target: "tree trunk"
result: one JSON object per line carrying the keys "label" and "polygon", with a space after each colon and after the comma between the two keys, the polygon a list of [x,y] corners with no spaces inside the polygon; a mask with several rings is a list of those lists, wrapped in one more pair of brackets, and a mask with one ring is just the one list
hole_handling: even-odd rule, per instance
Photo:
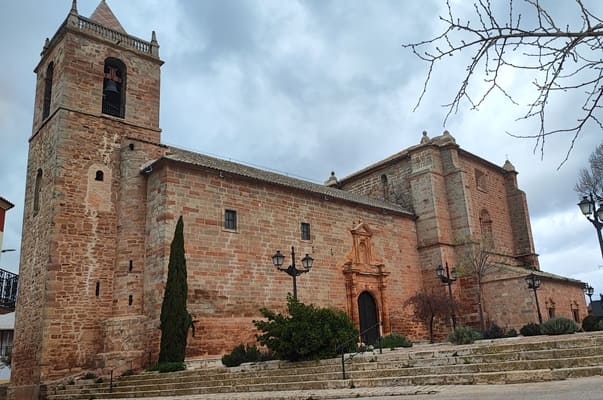
{"label": "tree trunk", "polygon": [[480,325],[482,333],[485,332],[486,329],[484,317],[483,303],[482,292],[481,279],[478,278],[477,282],[478,300],[479,313],[480,321]]}

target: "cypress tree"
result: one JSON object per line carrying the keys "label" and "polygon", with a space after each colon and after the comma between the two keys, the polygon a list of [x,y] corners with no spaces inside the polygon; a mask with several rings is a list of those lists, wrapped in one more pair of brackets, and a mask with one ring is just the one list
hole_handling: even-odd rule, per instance
{"label": "cypress tree", "polygon": [[187,296],[187,276],[184,246],[183,223],[182,215],[180,216],[177,223],[173,240],[171,244],[168,268],[168,274],[162,306],[160,319],[161,337],[159,363],[172,362],[183,362],[185,357],[186,343],[188,331],[192,324],[192,319],[186,308]]}

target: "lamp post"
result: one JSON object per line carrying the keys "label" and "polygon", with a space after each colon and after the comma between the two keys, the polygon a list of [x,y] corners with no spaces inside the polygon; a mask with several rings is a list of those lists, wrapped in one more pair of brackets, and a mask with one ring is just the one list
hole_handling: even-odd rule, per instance
{"label": "lamp post", "polygon": [[306,253],[305,257],[303,257],[301,261],[302,263],[303,269],[296,268],[295,259],[295,251],[293,245],[291,248],[291,264],[286,268],[282,267],[285,257],[279,250],[272,256],[272,261],[274,266],[280,271],[285,272],[293,278],[293,296],[296,301],[297,299],[297,285],[296,280],[297,276],[310,271],[313,265],[313,258]]}
{"label": "lamp post", "polygon": [[445,270],[442,265],[438,265],[436,269],[436,273],[442,283],[447,285],[449,293],[451,309],[451,315],[453,327],[453,330],[456,330],[456,317],[455,313],[454,300],[452,292],[451,286],[457,279],[457,272],[454,267],[451,272],[446,261],[445,266]]}
{"label": "lamp post", "polygon": [[541,283],[540,278],[534,274],[532,273],[525,278],[525,282],[527,283],[529,289],[532,289],[534,292],[539,322],[541,325],[542,323],[542,317],[540,309],[539,304],[537,293],[537,289],[540,287]]}
{"label": "lamp post", "polygon": [[589,196],[583,196],[583,198],[578,204],[583,215],[592,223],[595,228],[597,232],[599,244],[602,256],[603,258],[603,237],[602,233],[603,225],[603,203],[600,198],[599,208],[597,209],[597,205],[594,197],[592,193],[590,193]]}
{"label": "lamp post", "polygon": [[587,283],[585,283],[583,289],[585,293],[589,298],[589,303],[592,303],[592,296],[594,292],[594,288]]}
{"label": "lamp post", "polygon": [[12,252],[17,250],[15,249],[2,249],[0,252],[3,253],[8,252]]}

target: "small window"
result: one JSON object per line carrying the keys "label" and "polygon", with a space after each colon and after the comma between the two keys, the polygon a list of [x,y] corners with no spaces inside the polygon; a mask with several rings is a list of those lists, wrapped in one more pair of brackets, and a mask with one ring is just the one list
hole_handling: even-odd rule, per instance
{"label": "small window", "polygon": [[579,310],[577,309],[572,309],[573,318],[576,323],[580,323],[581,322],[580,319]]}
{"label": "small window", "polygon": [[42,169],[38,169],[37,174],[35,180],[34,193],[33,206],[33,210],[34,216],[38,214],[40,205],[40,204],[41,182],[43,173]]}
{"label": "small window", "polygon": [[100,283],[98,280],[96,283],[95,293],[96,297],[99,297],[100,293]]}
{"label": "small window", "polygon": [[310,224],[308,223],[301,223],[301,239],[304,240],[311,240],[310,228]]}
{"label": "small window", "polygon": [[128,304],[130,307],[133,303],[133,295],[129,295],[128,300]]}
{"label": "small window", "polygon": [[237,228],[237,215],[236,211],[232,210],[225,210],[224,219],[224,228],[230,230],[236,230]]}
{"label": "small window", "polygon": [[549,319],[551,319],[555,318],[555,308],[553,307],[549,307],[548,309]]}
{"label": "small window", "polygon": [[50,113],[50,109],[52,93],[52,89],[54,68],[54,64],[51,62],[48,66],[46,72],[44,90],[43,106],[43,110],[42,119],[46,119]]}
{"label": "small window", "polygon": [[99,170],[97,172],[96,170],[95,179],[97,181],[103,181],[104,179],[104,175],[103,171]]}

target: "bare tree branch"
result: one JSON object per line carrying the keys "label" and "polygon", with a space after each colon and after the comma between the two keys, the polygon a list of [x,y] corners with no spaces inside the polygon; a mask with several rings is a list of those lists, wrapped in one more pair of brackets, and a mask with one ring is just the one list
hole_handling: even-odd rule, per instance
{"label": "bare tree branch", "polygon": [[593,195],[595,199],[599,199],[603,197],[603,142],[592,153],[589,158],[589,169],[584,168],[580,170],[578,181],[575,187],[575,191],[581,196],[586,196]]}
{"label": "bare tree branch", "polygon": [[[603,130],[602,118],[603,76],[603,20],[597,16],[580,0],[574,0],[581,19],[581,27],[571,29],[569,24],[562,24],[536,0],[522,0],[528,8],[528,19],[516,10],[513,0],[508,0],[508,11],[502,19],[493,9],[489,0],[478,0],[472,5],[478,24],[472,26],[470,20],[463,22],[455,16],[449,0],[446,1],[447,15],[439,17],[447,26],[442,33],[428,40],[401,45],[411,50],[420,59],[428,63],[428,69],[423,87],[414,111],[420,106],[437,65],[446,63],[447,58],[469,52],[471,56],[454,97],[446,106],[448,110],[443,122],[445,126],[451,115],[457,113],[462,102],[467,101],[472,109],[478,109],[495,90],[499,92],[508,100],[517,106],[514,94],[501,83],[501,75],[508,70],[522,71],[533,75],[534,97],[525,105],[528,110],[515,121],[537,119],[539,128],[533,133],[506,133],[514,137],[535,139],[534,151],[540,151],[543,158],[546,139],[552,135],[562,134],[569,135],[570,144],[560,167],[567,161],[577,139],[584,130],[591,125]],[[547,121],[549,117],[549,104],[558,96],[567,96],[571,93],[581,98],[575,121],[568,126],[550,127]],[[469,93],[470,87],[476,86],[475,80],[480,76],[487,85],[475,101]],[[534,21],[532,25],[525,21]]]}

